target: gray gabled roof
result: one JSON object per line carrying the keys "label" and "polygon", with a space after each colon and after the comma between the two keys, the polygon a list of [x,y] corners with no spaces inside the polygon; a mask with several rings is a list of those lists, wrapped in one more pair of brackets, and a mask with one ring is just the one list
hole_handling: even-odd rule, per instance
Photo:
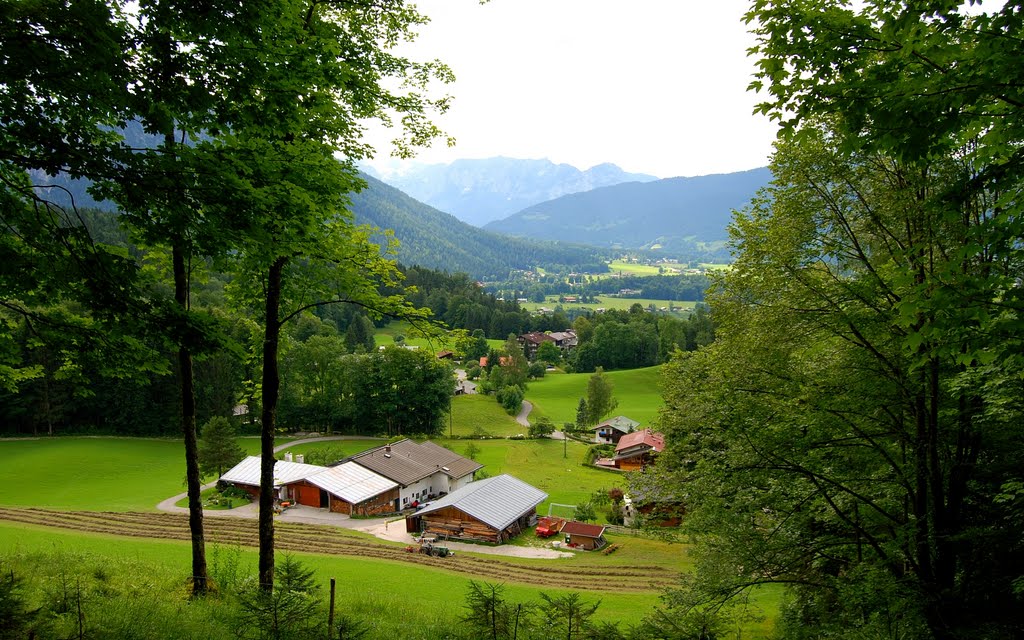
{"label": "gray gabled roof", "polygon": [[392,444],[379,447],[351,456],[348,460],[356,463],[404,486],[409,486],[422,479],[436,473],[442,473],[456,479],[460,478],[482,468],[482,465],[428,441],[421,444],[405,439]]}
{"label": "gray gabled roof", "polygon": [[433,502],[430,506],[419,511],[417,515],[427,514],[449,507],[455,508],[500,531],[504,529],[548,498],[548,494],[510,475],[504,474],[473,482]]}
{"label": "gray gabled roof", "polygon": [[641,423],[620,415],[597,424],[590,430],[595,430],[605,428],[612,428],[624,434],[632,432]]}

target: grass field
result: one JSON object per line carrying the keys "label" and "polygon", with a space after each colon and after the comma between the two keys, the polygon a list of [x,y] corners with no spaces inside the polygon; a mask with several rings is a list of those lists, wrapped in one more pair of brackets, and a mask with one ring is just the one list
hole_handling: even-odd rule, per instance
{"label": "grass field", "polygon": [[[620,261],[613,261],[609,264],[610,274],[618,275],[621,274],[625,276],[646,276],[659,275],[659,265],[650,265],[631,263]],[[668,267],[664,267],[661,273],[671,273]]]}
{"label": "grass field", "polygon": [[[650,304],[654,304],[656,309],[668,308],[671,302],[667,300],[661,300],[641,298],[622,298],[603,295],[598,297],[599,302],[583,304],[579,303],[558,303],[558,296],[548,296],[544,303],[530,302],[520,303],[520,306],[532,312],[542,307],[553,308],[560,304],[565,309],[579,308],[589,311],[594,311],[599,308],[611,310],[629,310],[633,305],[638,303],[646,309]],[[686,314],[696,306],[696,301],[672,301],[671,304],[675,309],[674,313],[681,314]]]}
{"label": "grass field", "polygon": [[[407,322],[399,321],[393,321],[384,327],[376,329],[374,339],[378,346],[387,346],[395,344],[394,340],[395,336],[402,335],[405,339],[404,343],[411,346],[417,346],[422,349],[426,349],[432,352],[436,352],[451,347],[442,341],[438,340],[430,340],[420,337],[415,337],[410,333],[411,327]],[[499,348],[504,344],[504,340],[487,339],[488,344],[492,347]]]}
{"label": "grass field", "polygon": [[[182,491],[180,441],[115,438],[59,438],[53,439],[0,441],[0,456],[8,463],[0,467],[0,482],[17,489],[0,496],[0,505],[48,507],[64,510],[121,511],[152,511],[157,501]],[[421,629],[438,629],[458,618],[468,582],[474,576],[435,567],[414,566],[389,560],[309,554],[296,554],[314,568],[322,585],[332,576],[359,589],[342,589],[339,607],[375,622],[369,638],[402,636],[401,630],[381,621],[380,610],[404,611],[401,621]],[[547,492],[550,498],[537,509],[544,514],[549,503],[574,504],[583,501],[595,491],[623,485],[621,476],[580,465],[586,445],[549,440],[442,440],[438,443],[462,454],[471,443],[479,450],[477,457],[490,474],[510,473]],[[145,576],[173,581],[187,574],[189,563],[188,543],[65,531],[2,520],[0,524],[0,555],[64,550],[101,567],[107,558],[140,563]],[[621,535],[607,537],[623,547],[613,555],[581,554],[571,559],[554,561],[507,558],[511,563],[555,563],[580,568],[579,591],[588,591],[588,581],[603,584],[606,592],[585,594],[589,600],[603,600],[597,618],[630,625],[658,604],[659,591],[608,592],[609,584],[600,582],[603,568],[655,566],[684,573],[693,567],[685,545]],[[228,555],[236,555],[246,576],[255,571],[255,550],[210,544],[211,568]],[[376,438],[299,444],[291,448],[296,454],[327,446],[353,453],[381,444]],[[542,588],[508,582],[506,595],[514,601],[537,601]],[[743,637],[764,637],[771,617],[765,622],[744,624]],[[777,610],[779,591],[766,589],[756,599],[771,611]],[[643,371],[629,383],[639,386],[658,376],[656,369]],[[258,449],[258,439],[246,438],[239,440],[250,453]],[[416,594],[415,607],[410,609],[408,594]],[[551,376],[570,381],[586,376]],[[536,544],[527,535],[518,544]],[[493,403],[491,399],[477,398],[464,406],[481,401]],[[558,589],[542,589],[545,593],[558,594]]]}
{"label": "grass field", "polygon": [[[614,385],[613,396],[618,402],[618,406],[612,413],[616,415],[624,415],[640,422],[642,426],[650,426],[663,403],[660,391],[662,366],[648,368],[605,372]],[[586,396],[587,383],[591,374],[582,373],[578,374],[548,373],[544,378],[530,382],[525,397],[532,403],[537,414],[548,416],[558,427],[565,422],[575,422],[579,399]]]}

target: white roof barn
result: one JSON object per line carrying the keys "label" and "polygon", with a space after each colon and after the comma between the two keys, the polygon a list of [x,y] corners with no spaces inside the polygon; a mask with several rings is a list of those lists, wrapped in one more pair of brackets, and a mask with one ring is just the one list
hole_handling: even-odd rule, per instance
{"label": "white roof barn", "polygon": [[341,465],[327,468],[304,479],[310,483],[353,504],[360,503],[384,492],[398,487],[397,483],[381,476],[353,462],[347,462]]}
{"label": "white roof barn", "polygon": [[[278,487],[302,480],[314,474],[321,472],[326,468],[315,465],[278,460],[274,466],[274,486]],[[249,456],[221,476],[221,481],[238,484],[260,487],[261,458],[257,456]]]}

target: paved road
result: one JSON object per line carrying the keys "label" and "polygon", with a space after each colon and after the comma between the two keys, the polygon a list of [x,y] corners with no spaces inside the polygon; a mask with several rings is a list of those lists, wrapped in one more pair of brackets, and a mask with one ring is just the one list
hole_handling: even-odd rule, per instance
{"label": "paved road", "polygon": [[533,405],[528,401],[523,400],[521,411],[516,417],[517,422],[523,426],[529,427],[528,415],[532,411]]}

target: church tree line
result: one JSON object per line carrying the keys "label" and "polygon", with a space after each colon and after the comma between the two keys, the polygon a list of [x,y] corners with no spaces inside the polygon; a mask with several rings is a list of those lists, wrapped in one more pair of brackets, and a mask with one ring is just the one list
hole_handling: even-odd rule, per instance
{"label": "church tree line", "polygon": [[983,8],[959,1],[830,3],[805,0],[756,1],[747,17],[757,35],[762,111],[783,124],[770,169],[777,180],[734,222],[731,238],[738,260],[708,296],[716,323],[716,341],[705,350],[676,356],[666,368],[666,409],[660,420],[668,445],[656,468],[663,486],[687,498],[686,526],[698,539],[696,576],[666,596],[665,637],[689,637],[672,632],[685,619],[705,638],[724,637],[746,609],[745,595],[761,584],[781,585],[784,593],[776,631],[777,638],[1008,638],[1024,636],[1024,359],[1024,245],[1024,68],[1020,63],[1024,16],[1017,1]]}

